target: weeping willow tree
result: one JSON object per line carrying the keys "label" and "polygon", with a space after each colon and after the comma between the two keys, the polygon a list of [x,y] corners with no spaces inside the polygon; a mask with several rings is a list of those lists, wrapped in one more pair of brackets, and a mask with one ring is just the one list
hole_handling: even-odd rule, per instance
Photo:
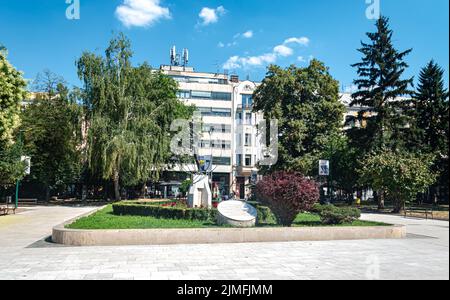
{"label": "weeping willow tree", "polygon": [[88,129],[87,160],[92,173],[101,175],[105,180],[112,180],[114,184],[115,199],[120,200],[120,184],[128,186],[144,183],[150,180],[158,180],[160,173],[170,157],[170,125],[174,119],[187,116],[190,112],[176,97],[177,85],[174,80],[154,70],[146,63],[138,67],[133,67],[131,63],[132,54],[130,42],[124,35],[120,34],[112,39],[103,57],[88,52],[84,53],[77,63],[79,77],[84,83],[83,94]]}

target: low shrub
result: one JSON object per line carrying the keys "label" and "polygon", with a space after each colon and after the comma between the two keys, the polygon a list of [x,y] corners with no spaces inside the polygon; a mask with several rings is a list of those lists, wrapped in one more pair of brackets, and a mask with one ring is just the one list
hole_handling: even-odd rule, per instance
{"label": "low shrub", "polygon": [[312,211],[320,216],[322,223],[326,225],[340,225],[346,223],[352,223],[357,220],[361,217],[361,213],[359,209],[355,208],[345,207],[338,207],[331,205],[318,205],[318,204],[313,207]]}
{"label": "low shrub", "polygon": [[120,202],[113,205],[113,213],[116,215],[141,216],[149,216],[157,218],[165,219],[188,220],[206,221],[216,221],[217,210],[199,209],[192,209],[183,207],[167,205],[155,203],[124,202]]}
{"label": "low shrub", "polygon": [[270,208],[277,220],[278,224],[285,226],[292,226],[292,224],[300,212],[305,211],[310,211],[314,204],[318,201],[320,197],[318,185],[313,181],[306,178],[299,173],[291,172],[276,172],[267,176],[266,176],[256,185],[255,192],[258,201]]}

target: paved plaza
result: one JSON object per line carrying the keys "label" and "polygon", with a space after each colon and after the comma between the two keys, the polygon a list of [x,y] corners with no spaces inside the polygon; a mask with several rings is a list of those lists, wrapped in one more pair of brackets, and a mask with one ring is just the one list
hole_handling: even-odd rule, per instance
{"label": "paved plaza", "polygon": [[238,279],[246,280],[273,279],[352,279],[449,279],[449,223],[442,221],[407,219],[401,217],[380,215],[364,215],[363,219],[387,222],[393,224],[403,224],[407,226],[408,238],[403,240],[380,240],[244,244],[198,245],[101,247],[65,247],[54,245],[44,240],[50,236],[52,227],[72,218],[90,211],[95,208],[47,207],[32,208],[15,216],[0,217],[0,280],[27,279],[138,279],[215,280]]}

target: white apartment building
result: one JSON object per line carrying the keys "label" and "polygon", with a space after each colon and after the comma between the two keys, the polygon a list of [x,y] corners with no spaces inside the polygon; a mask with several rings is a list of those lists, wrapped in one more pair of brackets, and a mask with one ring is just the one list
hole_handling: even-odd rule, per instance
{"label": "white apartment building", "polygon": [[[201,114],[202,118],[202,133],[199,139],[198,151],[200,156],[213,156],[212,176],[213,192],[220,197],[225,197],[233,193],[239,198],[243,199],[249,196],[250,192],[248,186],[255,177],[257,173],[256,165],[260,157],[259,135],[256,126],[259,121],[259,115],[252,112],[252,96],[257,86],[253,81],[241,81],[235,75],[230,78],[226,74],[208,73],[197,72],[191,67],[168,65],[162,65],[161,71],[178,82],[179,86],[178,98],[188,105],[194,105]],[[169,189],[177,189],[175,181]],[[171,185],[169,181],[166,185]]]}

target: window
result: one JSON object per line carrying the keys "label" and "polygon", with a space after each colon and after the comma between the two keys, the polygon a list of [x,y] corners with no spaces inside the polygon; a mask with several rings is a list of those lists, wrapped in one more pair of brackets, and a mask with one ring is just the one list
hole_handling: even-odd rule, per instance
{"label": "window", "polygon": [[242,104],[243,108],[250,108],[252,106],[253,102],[252,95],[242,95]]}
{"label": "window", "polygon": [[228,84],[228,80],[227,79],[205,78],[196,77],[178,76],[171,76],[175,81],[179,82],[192,83],[211,84]]}
{"label": "window", "polygon": [[231,133],[231,125],[221,124],[204,124],[202,130],[204,132],[212,132],[227,133]]}
{"label": "window", "polygon": [[250,113],[246,113],[246,117],[245,115],[246,120],[246,124],[248,125],[252,125],[252,114]]}
{"label": "window", "polygon": [[242,134],[238,134],[237,137],[237,146],[240,146],[238,147],[242,146]]}
{"label": "window", "polygon": [[212,97],[212,93],[210,92],[194,91],[192,91],[191,94],[192,98],[208,99]]}
{"label": "window", "polygon": [[231,142],[229,141],[222,141],[222,148],[223,150],[227,150],[231,149]]}
{"label": "window", "polygon": [[208,100],[225,101],[231,101],[231,93],[216,92],[198,91],[192,91],[191,93],[191,97],[194,99],[204,99]]}
{"label": "window", "polygon": [[231,97],[232,97],[231,93],[215,92],[212,93],[212,98],[213,100],[224,101],[231,101]]}
{"label": "window", "polygon": [[218,149],[227,150],[231,149],[231,143],[230,141],[220,140],[215,140],[211,141],[211,147],[215,149]]}
{"label": "window", "polygon": [[182,90],[177,92],[177,97],[180,99],[190,99],[191,97],[191,92],[189,91]]}
{"label": "window", "polygon": [[223,117],[231,117],[231,109],[212,108],[203,108],[201,107],[197,110],[204,116]]}
{"label": "window", "polygon": [[200,147],[203,148],[209,148],[210,146],[210,142],[206,140],[201,140],[200,143]]}
{"label": "window", "polygon": [[252,155],[246,155],[245,158],[245,166],[252,166]]}
{"label": "window", "polygon": [[251,147],[252,145],[252,135],[250,134],[245,134],[245,146],[247,147]]}
{"label": "window", "polygon": [[242,154],[238,154],[236,157],[237,166],[242,166]]}
{"label": "window", "polygon": [[222,165],[227,166],[231,165],[231,158],[229,157],[213,157],[213,164],[216,165]]}

